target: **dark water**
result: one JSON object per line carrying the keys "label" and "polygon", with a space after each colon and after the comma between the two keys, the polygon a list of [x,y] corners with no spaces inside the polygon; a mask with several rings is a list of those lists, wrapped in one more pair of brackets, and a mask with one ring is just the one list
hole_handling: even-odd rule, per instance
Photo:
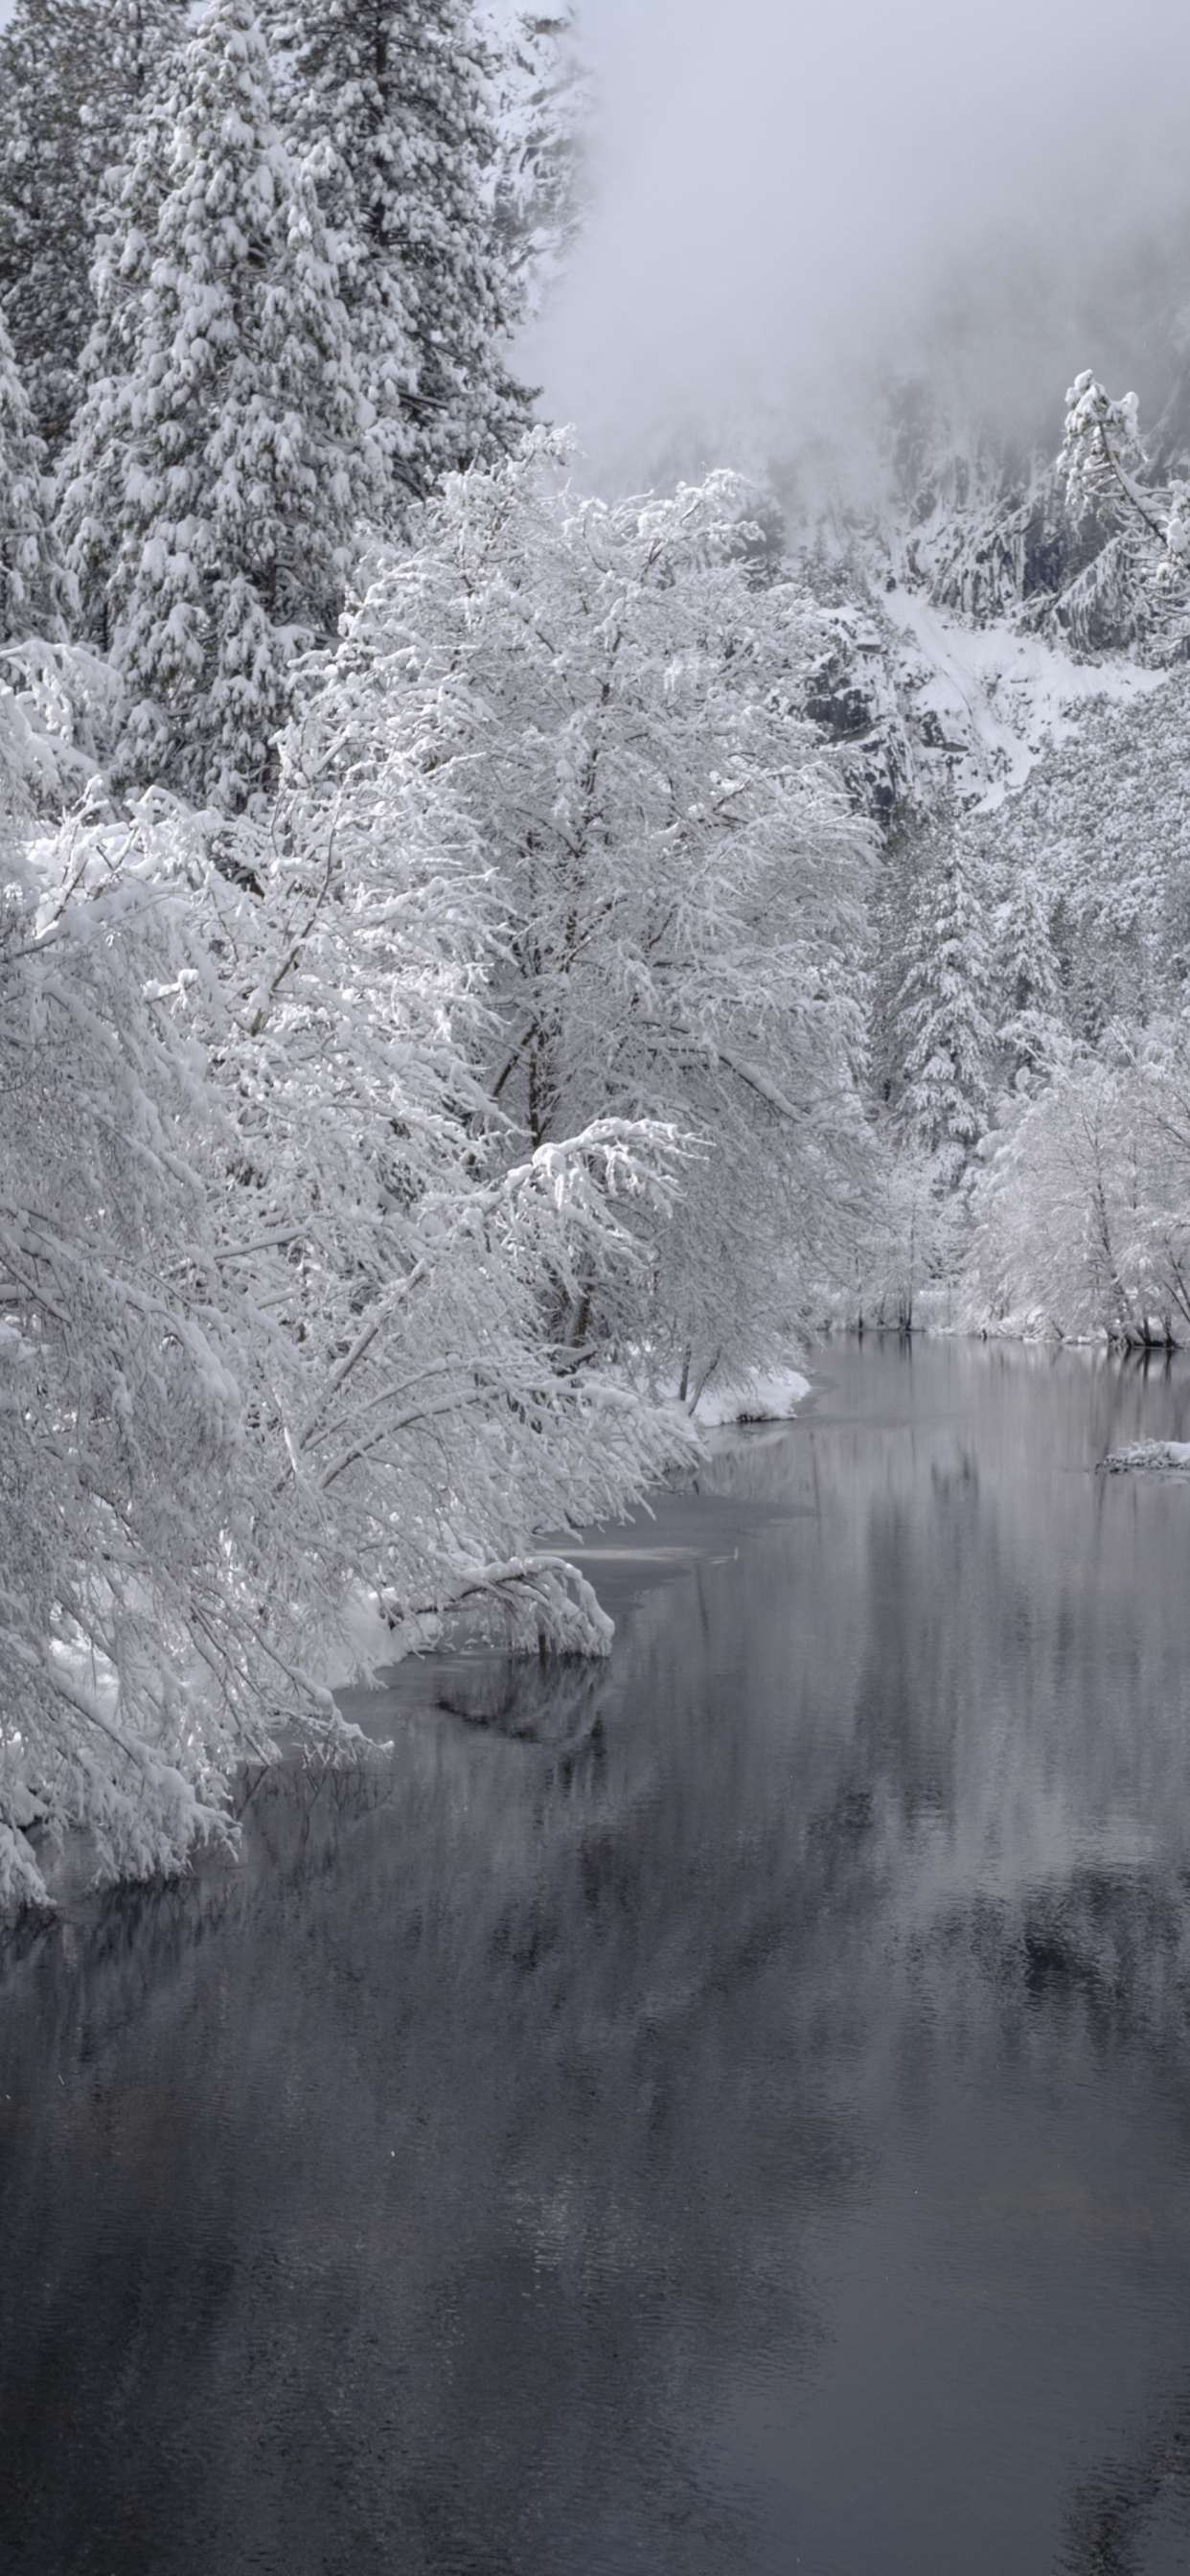
{"label": "dark water", "polygon": [[0,2276],[0,2568],[38,2576],[789,2576],[1182,2576],[1190,2566],[1190,1486],[1093,1475],[1105,1448],[1139,1434],[1190,1437],[1190,1379],[1011,1349],[831,1350],[825,1385],[804,1421],[718,1457],[705,1495],[666,1505],[656,1525],[604,1545],[601,1583],[626,1610],[612,1668],[551,1683],[472,1664],[410,1679],[370,1720],[396,1744],[357,1775],[272,1775],[251,1786],[242,1868],[176,1892],[87,1905],[9,1964],[0,2000],[4,2260]]}

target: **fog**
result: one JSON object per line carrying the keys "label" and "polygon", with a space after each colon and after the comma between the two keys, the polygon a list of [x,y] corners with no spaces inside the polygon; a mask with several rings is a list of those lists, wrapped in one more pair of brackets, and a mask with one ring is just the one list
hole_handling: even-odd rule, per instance
{"label": "fog", "polygon": [[583,243],[549,310],[520,353],[550,418],[575,421],[596,479],[631,484],[721,458],[788,460],[843,432],[852,451],[869,418],[873,381],[890,369],[931,372],[955,399],[1028,436],[1056,431],[1069,372],[1086,363],[1157,398],[1165,387],[1190,191],[1184,145],[1185,102],[1190,92],[1190,12],[1173,0],[1138,0],[1127,16],[1104,0],[1005,0],[978,10],[967,0],[853,0],[846,11],[787,0],[579,0],[579,43],[596,76],[600,106],[591,157],[592,202]]}

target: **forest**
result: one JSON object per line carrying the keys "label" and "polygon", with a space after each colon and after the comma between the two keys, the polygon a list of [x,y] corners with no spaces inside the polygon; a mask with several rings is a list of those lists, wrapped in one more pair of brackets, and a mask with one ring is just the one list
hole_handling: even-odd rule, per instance
{"label": "forest", "polygon": [[518,373],[517,347],[582,232],[587,89],[568,20],[489,15],[453,0],[18,0],[0,38],[0,1687],[0,1908],[47,1903],[47,1854],[82,1827],[109,1878],[168,1873],[227,1832],[231,1775],[286,1740],[349,1749],[330,1683],[432,1643],[458,1613],[526,1653],[605,1654],[611,1622],[553,1534],[621,1511],[697,1455],[700,1403],[850,1327],[1173,1343],[1190,1336],[1190,846],[1178,768],[1185,721],[1190,502],[1177,352],[1153,431],[1087,372],[1069,390],[1062,447],[1005,448],[907,374],[872,389],[882,473],[863,503],[817,505],[791,480],[719,468],[628,496],[587,486],[580,451]]}

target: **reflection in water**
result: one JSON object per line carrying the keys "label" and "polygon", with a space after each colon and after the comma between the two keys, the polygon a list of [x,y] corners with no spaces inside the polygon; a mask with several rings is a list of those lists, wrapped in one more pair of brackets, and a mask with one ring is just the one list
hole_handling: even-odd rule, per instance
{"label": "reflection in water", "polygon": [[1108,2460],[1082,2483],[1068,2515],[1065,2546],[1059,2561],[1064,2576],[1135,2576],[1143,2566],[1154,2570],[1158,2563],[1179,2576],[1190,2561],[1190,2397],[1168,2408],[1132,2457]]}
{"label": "reflection in water", "polygon": [[[1187,2563],[1186,2389],[1190,2382],[1190,1491],[1091,1472],[1109,1446],[1190,1432],[1190,1379],[1032,1351],[832,1350],[829,1381],[802,1423],[723,1447],[699,1499],[676,1498],[630,1536],[659,1582],[624,1619],[610,1672],[467,1660],[408,1671],[369,1715],[380,1749],[354,1774],[267,1773],[244,1783],[245,1861],[183,1889],[85,1907],[13,1961],[3,1995],[0,2153],[10,2252],[0,2292],[1,2568],[44,2576],[308,2576],[785,2576],[1163,2576]],[[622,1601],[633,1584],[622,1531],[592,1540],[591,1568]]]}
{"label": "reflection in water", "polygon": [[549,1659],[490,1653],[442,1660],[435,1673],[432,1698],[435,1707],[516,1740],[556,1746],[579,1743],[597,1728],[609,1685],[604,1667],[581,1658]]}

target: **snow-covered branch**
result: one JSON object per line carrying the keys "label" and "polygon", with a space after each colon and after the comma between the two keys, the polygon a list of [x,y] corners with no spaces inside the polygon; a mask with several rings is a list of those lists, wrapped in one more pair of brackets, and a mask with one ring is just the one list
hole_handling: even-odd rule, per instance
{"label": "snow-covered branch", "polygon": [[1081,514],[1091,511],[1109,517],[1121,515],[1146,531],[1162,550],[1162,572],[1167,581],[1182,573],[1190,554],[1190,491],[1177,484],[1165,496],[1148,489],[1137,478],[1148,462],[1140,436],[1137,397],[1133,391],[1114,401],[1089,370],[1082,371],[1067,392],[1067,415],[1057,470],[1073,507]]}

